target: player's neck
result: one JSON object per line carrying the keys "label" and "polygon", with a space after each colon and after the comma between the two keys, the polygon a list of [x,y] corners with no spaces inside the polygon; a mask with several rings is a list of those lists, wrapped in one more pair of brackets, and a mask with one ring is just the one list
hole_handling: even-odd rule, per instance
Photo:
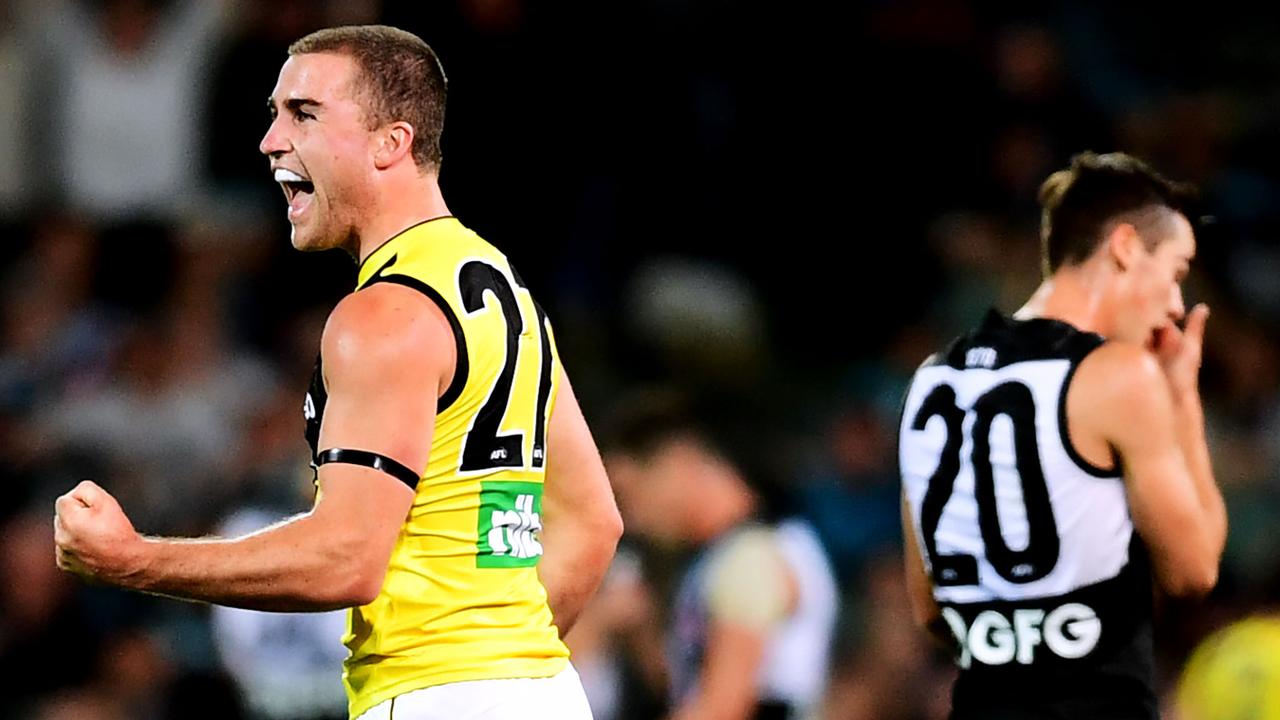
{"label": "player's neck", "polygon": [[372,253],[396,235],[413,226],[428,220],[451,215],[438,184],[437,175],[431,174],[410,177],[381,193],[376,211],[371,214],[359,233],[358,263],[362,263]]}
{"label": "player's neck", "polygon": [[1086,264],[1078,267],[1061,269],[1045,280],[1022,308],[1013,315],[1018,319],[1044,318],[1065,322],[1082,331],[1106,334],[1108,328],[1104,320],[1107,302],[1106,279],[1101,276],[1103,269]]}

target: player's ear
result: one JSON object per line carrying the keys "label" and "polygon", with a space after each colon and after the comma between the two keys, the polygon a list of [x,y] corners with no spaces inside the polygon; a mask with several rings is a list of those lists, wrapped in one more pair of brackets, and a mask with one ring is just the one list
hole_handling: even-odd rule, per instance
{"label": "player's ear", "polygon": [[377,134],[374,155],[375,166],[380,170],[389,168],[411,153],[415,133],[413,127],[408,122],[397,121],[380,128]]}
{"label": "player's ear", "polygon": [[1118,223],[1107,236],[1105,243],[1105,250],[1112,263],[1121,271],[1128,270],[1137,262],[1140,253],[1145,253],[1145,246],[1134,225],[1130,223]]}

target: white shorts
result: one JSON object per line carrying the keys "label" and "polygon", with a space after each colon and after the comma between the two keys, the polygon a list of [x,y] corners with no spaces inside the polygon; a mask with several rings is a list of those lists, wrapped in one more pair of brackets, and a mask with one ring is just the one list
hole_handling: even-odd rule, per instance
{"label": "white shorts", "polygon": [[456,682],[411,691],[379,704],[359,716],[357,720],[592,720],[591,712],[577,672],[570,664],[565,670],[550,678],[523,678]]}

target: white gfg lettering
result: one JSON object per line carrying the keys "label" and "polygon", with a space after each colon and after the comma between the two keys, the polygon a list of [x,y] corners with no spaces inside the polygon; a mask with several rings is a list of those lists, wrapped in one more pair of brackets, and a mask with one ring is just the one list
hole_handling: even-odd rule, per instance
{"label": "white gfg lettering", "polygon": [[960,667],[968,669],[974,660],[987,665],[1003,665],[1015,661],[1020,664],[1030,664],[1034,661],[1037,648],[1042,645],[1055,655],[1065,659],[1083,658],[1096,647],[1101,635],[1101,622],[1093,608],[1080,603],[1067,603],[1048,612],[1035,608],[1017,608],[1010,617],[996,610],[984,610],[975,617],[972,625],[966,627],[965,620],[956,608],[943,607],[941,613],[961,647]]}

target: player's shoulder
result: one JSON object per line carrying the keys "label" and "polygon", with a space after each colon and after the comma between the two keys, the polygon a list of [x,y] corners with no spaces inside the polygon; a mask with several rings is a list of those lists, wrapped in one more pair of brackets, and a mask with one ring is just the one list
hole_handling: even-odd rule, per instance
{"label": "player's shoulder", "polygon": [[1167,380],[1158,360],[1148,349],[1136,344],[1112,340],[1103,343],[1082,360],[1072,383],[1072,392],[1112,416],[1124,416],[1142,408],[1165,403],[1168,399]]}
{"label": "player's shoulder", "polygon": [[347,295],[333,309],[326,324],[325,332],[365,334],[389,330],[407,330],[423,321],[440,315],[440,310],[437,303],[412,287],[397,283],[384,282],[371,284]]}
{"label": "player's shoulder", "polygon": [[797,591],[795,574],[782,550],[777,532],[771,527],[752,524],[735,530],[717,543],[709,557],[703,579],[712,616],[752,628],[763,628],[779,621],[789,613]]}
{"label": "player's shoulder", "polygon": [[1083,359],[1077,372],[1077,382],[1102,385],[1107,388],[1118,389],[1129,387],[1149,387],[1152,383],[1164,382],[1164,373],[1155,355],[1145,348],[1137,344],[1111,340],[1103,343]]}
{"label": "player's shoulder", "polygon": [[741,558],[748,562],[776,555],[779,551],[778,537],[775,528],[761,524],[750,524],[734,531],[717,544],[713,559],[720,562]]}
{"label": "player's shoulder", "polygon": [[337,368],[356,360],[363,363],[371,359],[393,359],[397,357],[424,357],[436,348],[452,346],[450,324],[437,303],[410,287],[394,283],[375,283],[345,296],[335,307],[325,324],[321,345],[326,371]]}
{"label": "player's shoulder", "polygon": [[789,575],[791,570],[780,534],[775,526],[756,523],[749,523],[732,531],[715,543],[708,555],[708,578],[722,578],[726,576],[757,577],[766,570],[783,575]]}

